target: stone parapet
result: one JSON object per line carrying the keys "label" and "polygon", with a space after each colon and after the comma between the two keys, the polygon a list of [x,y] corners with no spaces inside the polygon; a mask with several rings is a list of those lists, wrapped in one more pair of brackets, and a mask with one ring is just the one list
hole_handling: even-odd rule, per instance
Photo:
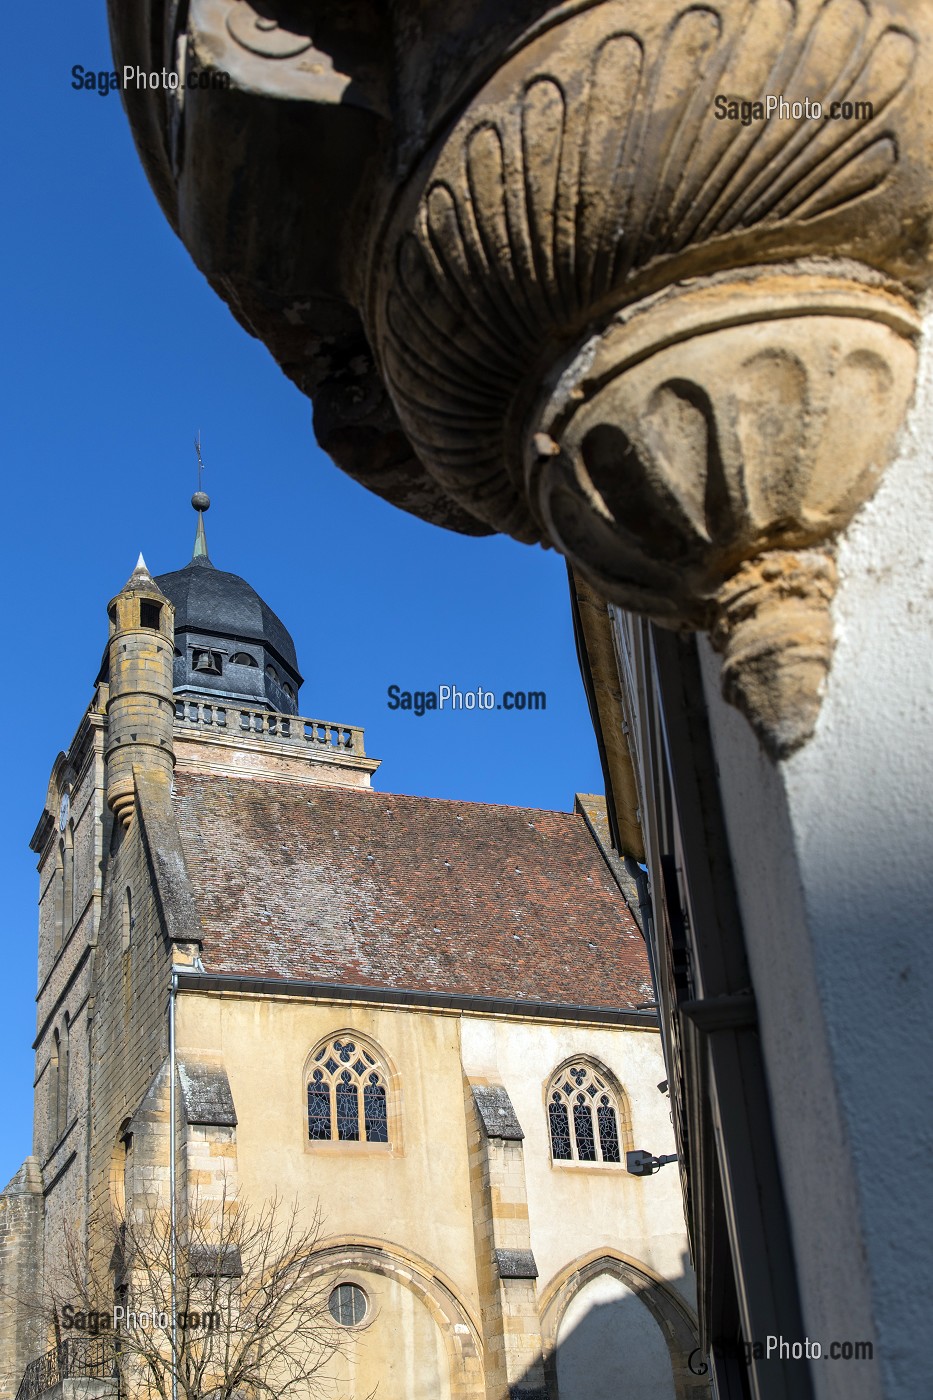
{"label": "stone parapet", "polygon": [[363,728],[259,709],[248,709],[234,702],[219,703],[192,696],[175,696],[174,749],[179,770],[212,773],[221,776],[268,776],[281,780],[367,787],[380,761],[366,756]]}

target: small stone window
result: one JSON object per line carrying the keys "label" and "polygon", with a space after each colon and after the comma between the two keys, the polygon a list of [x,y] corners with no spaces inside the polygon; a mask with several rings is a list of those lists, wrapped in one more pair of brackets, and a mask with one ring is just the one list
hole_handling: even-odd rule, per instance
{"label": "small stone window", "polygon": [[332,1290],[328,1300],[329,1311],[335,1322],[344,1327],[357,1327],[364,1321],[368,1310],[368,1302],[365,1292],[358,1285],[351,1283],[341,1283]]}
{"label": "small stone window", "polygon": [[236,664],[258,669],[258,663],[254,657],[244,652],[236,652],[231,657],[231,664]]}
{"label": "small stone window", "polygon": [[57,889],[55,895],[53,956],[57,955],[74,924],[75,912],[74,854],[73,843],[73,823],[69,822],[59,843],[59,855],[57,869]]}
{"label": "small stone window", "polygon": [[127,887],[124,892],[122,912],[122,935],[121,939],[122,949],[124,953],[130,948],[134,923],[131,888]]}
{"label": "small stone window", "polygon": [[63,1136],[67,1126],[70,1037],[70,1018],[66,1012],[60,1031],[54,1029],[49,1074],[49,1121],[51,1144],[53,1148]]}
{"label": "small stone window", "polygon": [[551,1156],[554,1161],[621,1163],[623,1140],[627,1145],[628,1123],[621,1097],[603,1070],[585,1060],[569,1062],[551,1078],[547,1092],[547,1110]]}
{"label": "small stone window", "polygon": [[151,600],[141,599],[140,604],[140,627],[148,629],[159,631],[162,609],[162,605]]}
{"label": "small stone window", "polygon": [[328,1141],[389,1143],[388,1119],[387,1073],[372,1052],[345,1034],[326,1042],[314,1053],[307,1086],[308,1136],[310,1141]]}

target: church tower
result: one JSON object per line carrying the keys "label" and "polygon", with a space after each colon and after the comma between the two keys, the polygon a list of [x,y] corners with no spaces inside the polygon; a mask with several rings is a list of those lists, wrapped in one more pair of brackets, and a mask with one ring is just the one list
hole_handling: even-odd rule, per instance
{"label": "church tower", "polygon": [[[298,714],[301,674],[289,630],[247,581],[210,561],[204,527],[208,498],[198,491],[195,550],[184,568],[153,577],[142,559],[110,604],[107,655],[90,705],[68,750],[57,759],[33,842],[40,870],[40,967],[33,1154],[0,1197],[0,1400],[55,1400],[74,1379],[100,1400],[118,1400],[115,1338],[64,1332],[42,1302],[74,1241],[102,1269],[99,1303],[134,1284],[116,1275],[129,1221],[163,1220],[173,1200],[188,1221],[207,1211],[212,1228],[294,1198],[298,1229],[326,1215],[327,1232],[313,1248],[314,1294],[341,1342],[313,1387],[326,1400],[554,1400],[604,1400],[624,1389],[660,1400],[706,1400],[702,1371],[690,1365],[698,1344],[677,1179],[629,1176],[625,1153],[636,1147],[664,1155],[673,1143],[645,944],[605,840],[602,800],[580,797],[571,813],[376,792],[362,728]],[[169,1255],[180,1270],[205,1265],[195,1250]],[[124,1400],[140,1400],[129,1376]]]}

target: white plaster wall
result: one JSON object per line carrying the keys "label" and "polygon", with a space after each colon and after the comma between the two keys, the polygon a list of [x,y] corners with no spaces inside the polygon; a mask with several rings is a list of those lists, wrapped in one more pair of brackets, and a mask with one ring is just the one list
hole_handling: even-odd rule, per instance
{"label": "white plaster wall", "polygon": [[465,1016],[461,1023],[463,1065],[467,1076],[501,1082],[508,1092],[525,1137],[523,1144],[531,1243],[539,1273],[538,1297],[561,1270],[603,1248],[615,1249],[667,1279],[694,1308],[695,1290],[688,1259],[680,1184],[676,1165],[668,1165],[648,1179],[629,1176],[623,1165],[551,1162],[545,1095],[547,1081],[560,1062],[574,1054],[589,1055],[605,1063],[625,1089],[630,1104],[635,1146],[660,1155],[674,1151],[669,1101],[656,1087],[667,1077],[658,1033],[620,1028],[503,1021]]}
{"label": "white plaster wall", "polygon": [[718,696],[719,662],[703,642],[705,681],[729,832],[757,997],[808,1334],[818,1341],[875,1339],[875,1362],[817,1362],[813,1368],[818,1400],[915,1400],[931,1390],[929,1321],[933,1283],[933,1016],[933,738],[930,695],[933,679],[933,316],[927,322],[919,389],[898,454],[874,498],[856,518],[839,550],[841,584],[835,607],[836,652],[816,734],[803,749],[777,768],[763,756],[745,720]]}
{"label": "white plaster wall", "polygon": [[583,1287],[569,1303],[558,1331],[556,1360],[560,1400],[674,1400],[675,1394],[670,1353],[660,1328],[645,1304],[620,1280],[609,1275],[599,1275]]}

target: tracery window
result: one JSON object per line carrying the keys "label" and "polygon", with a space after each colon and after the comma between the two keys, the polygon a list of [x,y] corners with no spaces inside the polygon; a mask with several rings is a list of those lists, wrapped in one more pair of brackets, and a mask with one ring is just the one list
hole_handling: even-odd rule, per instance
{"label": "tracery window", "polygon": [[567,1062],[553,1077],[547,1089],[548,1121],[552,1160],[564,1161],[621,1163],[620,1131],[620,1105],[617,1093],[610,1084],[607,1076],[585,1060]]}
{"label": "tracery window", "polygon": [[368,1049],[345,1033],[322,1044],[313,1056],[307,1087],[308,1111],[308,1136],[311,1141],[358,1141],[388,1143],[388,1116],[387,1075],[385,1069]]}

